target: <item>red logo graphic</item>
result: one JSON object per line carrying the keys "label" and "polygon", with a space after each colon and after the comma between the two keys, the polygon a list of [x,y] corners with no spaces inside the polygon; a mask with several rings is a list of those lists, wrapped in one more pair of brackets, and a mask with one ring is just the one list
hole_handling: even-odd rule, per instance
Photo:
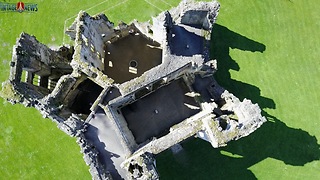
{"label": "red logo graphic", "polygon": [[16,10],[20,12],[24,11],[25,7],[23,2],[19,1],[21,2],[18,2],[16,6]]}

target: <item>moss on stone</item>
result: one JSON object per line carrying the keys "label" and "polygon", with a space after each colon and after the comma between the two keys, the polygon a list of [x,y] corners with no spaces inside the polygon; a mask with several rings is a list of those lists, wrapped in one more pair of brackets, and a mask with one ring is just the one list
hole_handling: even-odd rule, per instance
{"label": "moss on stone", "polygon": [[19,101],[21,100],[21,98],[20,94],[18,94],[14,87],[12,83],[8,81],[6,81],[2,83],[2,90],[0,92],[0,97],[1,97],[8,100]]}

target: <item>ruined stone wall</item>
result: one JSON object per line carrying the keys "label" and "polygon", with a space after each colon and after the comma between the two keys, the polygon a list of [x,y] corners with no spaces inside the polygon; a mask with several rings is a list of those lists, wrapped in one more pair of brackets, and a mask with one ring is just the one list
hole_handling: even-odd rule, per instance
{"label": "ruined stone wall", "polygon": [[98,153],[92,144],[88,142],[84,134],[88,125],[80,118],[75,115],[73,115],[66,119],[61,117],[56,114],[57,107],[47,104],[40,100],[32,104],[35,108],[39,110],[43,116],[43,117],[51,119],[52,121],[56,123],[58,128],[70,136],[76,138],[76,142],[80,147],[80,151],[83,155],[84,161],[89,167],[89,171],[92,176],[92,180],[93,179],[113,180],[111,176],[104,168],[101,164],[98,159]]}
{"label": "ruined stone wall", "polygon": [[217,1],[207,2],[196,2],[193,0],[183,0],[177,7],[170,10],[170,12],[172,16],[176,23],[179,23],[193,26],[194,25],[199,26],[200,24],[200,28],[202,28],[206,30],[210,30],[215,22],[219,11],[220,5]]}
{"label": "ruined stone wall", "polygon": [[[79,84],[88,78],[104,88],[91,107],[90,111],[95,111],[100,107],[104,110],[107,118],[113,125],[127,156],[121,166],[128,170],[130,175],[129,179],[159,179],[158,175],[155,169],[153,154],[157,154],[195,134],[211,143],[213,147],[225,146],[228,141],[235,140],[248,135],[258,128],[266,119],[262,117],[260,108],[249,100],[241,101],[233,95],[218,85],[212,75],[217,69],[216,60],[209,60],[209,43],[211,28],[216,19],[220,4],[216,2],[203,3],[186,0],[180,3],[178,7],[163,13],[153,19],[153,27],[147,23],[141,24],[135,22],[129,26],[122,22],[115,28],[105,15],[91,16],[84,12],[80,12],[68,33],[75,42],[75,51],[71,63],[56,52],[41,44],[32,36],[22,34],[15,47],[11,65],[10,84],[7,88],[13,88],[26,106],[33,106],[40,111],[43,116],[51,119],[65,133],[76,138],[86,163],[89,167],[93,179],[113,179],[97,158],[98,153],[94,146],[88,142],[84,135],[88,124],[80,115],[72,114],[68,109],[78,92],[77,88]],[[149,140],[137,145],[125,119],[122,114],[117,112],[122,107],[148,95],[162,86],[182,77],[195,97],[201,108],[200,112],[171,127],[169,133],[157,139]],[[105,43],[112,43],[130,34],[132,29],[146,37],[150,37],[159,42],[163,51],[161,64],[147,71],[139,77],[120,84],[112,84],[115,82],[103,73],[104,69]],[[73,69],[73,73],[61,77],[51,94],[46,93],[44,89],[36,87],[30,84],[20,82],[23,69],[44,76],[50,75],[53,65],[60,68],[69,67],[69,62]],[[198,51],[188,51],[189,46],[181,41],[173,41],[174,35],[173,31],[175,27],[180,29],[175,32],[186,32],[182,37],[186,34],[191,35],[191,42],[195,37],[204,47]],[[199,74],[201,78],[210,77],[208,85],[202,89],[208,94],[206,100],[199,98],[201,92],[195,94],[193,86]],[[120,91],[119,95],[106,103],[103,99],[111,86],[115,86]],[[185,52],[173,52],[171,46],[176,43],[184,46],[177,49]],[[33,76],[29,76],[30,82]],[[93,112],[89,116],[95,116]]]}
{"label": "ruined stone wall", "polygon": [[104,60],[105,52],[104,50],[106,41],[109,39],[117,35],[116,34],[113,28],[113,25],[104,14],[101,14],[93,17],[89,16],[86,12],[80,12],[77,19],[80,21],[76,21],[76,28],[77,32],[76,36],[76,51],[79,51],[75,53],[80,55],[80,61],[87,63],[96,68],[100,71],[104,71]]}
{"label": "ruined stone wall", "polygon": [[[227,142],[233,140],[237,140],[250,134],[258,128],[265,122],[266,122],[266,118],[261,115],[261,110],[257,104],[253,104],[250,100],[245,99],[241,101],[235,96],[223,88],[212,78],[212,82],[208,89],[213,98],[213,105],[210,106],[214,109],[212,111],[216,113],[218,116],[209,119],[203,120],[203,129],[205,134],[200,135],[201,133],[197,136],[210,142],[213,147],[218,148],[216,147],[226,146]],[[227,111],[227,114],[223,114],[222,111]]]}
{"label": "ruined stone wall", "polygon": [[92,19],[87,13],[83,12],[81,12],[78,16],[82,21],[77,22],[77,29],[78,31],[76,37],[76,41],[78,42],[75,46],[75,51],[80,54],[80,60],[83,62],[87,63],[96,68],[99,70],[103,70],[104,68],[103,64],[102,59],[104,56],[104,42],[102,41],[101,34],[97,32],[97,27],[101,27],[96,25],[104,19]]}
{"label": "ruined stone wall", "polygon": [[[74,115],[70,117],[65,121],[62,121],[58,123],[58,128],[60,129],[69,135],[73,137],[76,137],[76,141],[77,143],[80,147],[80,152],[83,153],[83,157],[85,162],[89,167],[89,171],[92,176],[92,179],[97,180],[95,179],[112,180],[111,176],[104,168],[100,163],[98,159],[98,153],[95,149],[93,145],[89,143],[84,135],[85,130],[86,132],[87,124],[83,122],[83,120]],[[51,119],[56,119],[55,117],[51,117]]]}
{"label": "ruined stone wall", "polygon": [[105,42],[106,42],[106,39],[110,39],[110,37],[114,35],[114,27],[113,23],[109,21],[105,14],[100,14],[93,17],[89,17],[93,20],[90,21],[90,28],[94,28],[98,34],[98,35],[102,37],[102,41]]}
{"label": "ruined stone wall", "polygon": [[[29,106],[34,100],[41,99],[50,93],[47,86],[41,87],[37,84],[33,85],[32,81],[34,74],[40,75],[40,86],[41,84],[42,76],[45,77],[52,75],[52,70],[54,66],[54,68],[71,69],[68,60],[59,55],[57,52],[52,50],[46,46],[38,42],[35,37],[23,32],[17,40],[16,44],[13,49],[13,53],[12,60],[10,64],[11,67],[9,79],[10,83],[12,83],[12,87],[14,87],[15,91],[19,92],[21,96],[21,100],[25,105]],[[25,71],[27,78],[27,82],[22,82],[22,72]]]}
{"label": "ruined stone wall", "polygon": [[113,126],[119,128],[116,130],[119,134],[118,133],[119,137],[123,137],[123,139],[121,141],[122,144],[125,148],[127,152],[125,152],[129,155],[130,154],[136,149],[137,145],[135,141],[134,137],[132,133],[129,129],[127,125],[127,123],[123,116],[121,114],[115,113],[118,111],[114,109],[110,109],[113,107],[104,107],[106,114],[115,126]]}
{"label": "ruined stone wall", "polygon": [[119,88],[124,97],[125,96],[155,82],[160,79],[163,78],[170,80],[178,77],[187,71],[196,71],[200,69],[203,62],[203,60],[201,56],[196,55],[192,57],[177,57],[169,55],[167,55],[162,59],[166,59],[168,60],[164,60],[163,64],[152,69],[146,72],[139,77],[136,78],[119,85]]}
{"label": "ruined stone wall", "polygon": [[[171,28],[173,24],[171,14],[167,11],[160,13],[157,17],[153,17],[152,20],[153,20],[153,24],[151,28],[153,32],[153,34],[152,38],[154,39],[162,45],[162,48],[167,48],[168,38],[169,35],[170,37],[170,34],[167,34],[167,29]],[[164,54],[167,54],[165,51]]]}
{"label": "ruined stone wall", "polygon": [[25,33],[22,33],[19,38],[15,47],[15,52],[14,52],[17,59],[16,61],[18,61],[22,63],[22,67],[24,70],[38,74],[40,76],[47,76],[51,74],[51,67],[53,66],[56,68],[66,69],[67,68],[71,69],[70,64],[69,66],[70,61],[66,59],[61,56],[56,52],[47,47],[47,46],[40,43],[38,41],[34,36],[31,36]]}
{"label": "ruined stone wall", "polygon": [[46,97],[45,102],[49,104],[63,104],[64,101],[66,97],[70,91],[73,86],[74,86],[76,82],[76,78],[71,75],[64,75],[66,76],[62,76],[57,83],[54,89],[49,96]]}
{"label": "ruined stone wall", "polygon": [[10,85],[16,93],[19,98],[14,97],[6,99],[13,103],[22,103],[26,106],[32,106],[39,110],[43,117],[48,118],[57,124],[58,128],[60,129],[70,136],[77,138],[77,143],[79,144],[85,160],[90,169],[89,171],[94,179],[112,179],[99,162],[97,158],[97,153],[84,137],[85,127],[84,121],[74,115],[67,118],[63,118],[58,115],[61,110],[60,106],[74,85],[76,85],[77,79],[75,79],[81,75],[76,73],[69,75],[63,76],[59,81],[50,95],[48,89],[30,84],[31,80],[27,83],[21,82],[22,71],[24,70],[32,73],[36,73],[41,76],[49,76],[52,72],[52,67],[64,69],[71,68],[69,60],[62,57],[57,52],[38,42],[35,37],[24,33],[22,33],[15,46],[13,52],[13,57],[11,65],[11,70],[9,80]]}
{"label": "ruined stone wall", "polygon": [[22,62],[18,61],[17,48],[16,44],[13,48],[12,59],[11,63],[10,64],[10,72],[9,81],[13,82],[18,83],[21,81],[22,72],[23,70],[23,66]]}
{"label": "ruined stone wall", "polygon": [[75,21],[76,27],[75,52],[71,64],[74,70],[74,73],[80,73],[78,74],[84,73],[90,77],[91,79],[102,87],[106,87],[113,83],[113,80],[109,78],[104,74],[103,74],[102,70],[104,70],[104,43],[102,39],[102,31],[104,27],[107,33],[111,26],[110,22],[106,21],[106,17],[101,15],[94,18],[90,17],[87,13],[81,11]]}

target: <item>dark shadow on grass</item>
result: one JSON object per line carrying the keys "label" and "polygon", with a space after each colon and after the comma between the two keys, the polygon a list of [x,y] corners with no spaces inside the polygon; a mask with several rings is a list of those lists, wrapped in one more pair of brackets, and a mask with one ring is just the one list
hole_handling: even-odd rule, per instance
{"label": "dark shadow on grass", "polygon": [[262,109],[267,108],[275,109],[276,105],[272,99],[265,97],[260,96],[260,90],[258,87],[245,83],[232,79],[229,71],[232,70],[239,71],[240,68],[236,61],[232,59],[229,54],[231,49],[238,49],[244,51],[258,52],[262,53],[266,50],[266,46],[264,44],[254,41],[232,31],[225,27],[215,23],[212,33],[211,42],[211,54],[213,59],[217,59],[218,63],[218,70],[215,74],[215,77],[219,84],[230,92],[235,94],[238,98],[242,100],[245,98],[251,99],[254,103],[258,103]]}
{"label": "dark shadow on grass", "polygon": [[[157,165],[161,179],[257,179],[253,173],[249,170],[250,167],[268,158],[276,159],[289,165],[298,166],[302,166],[310,162],[320,159],[320,149],[316,137],[301,129],[297,129],[289,127],[279,119],[263,111],[263,115],[269,120],[262,127],[252,134],[237,141],[230,142],[227,147],[213,149],[210,144],[199,139],[192,138],[181,144],[184,150],[178,154],[173,155],[170,150],[168,150],[157,156]],[[218,71],[215,77],[220,84],[222,86],[234,94],[242,100],[245,97],[258,104],[263,109],[269,108],[273,109],[277,108],[275,102],[271,99],[260,95],[260,89],[255,86],[231,79],[229,71],[231,69],[238,71],[240,68],[236,62],[230,57],[229,52],[230,48],[236,48],[245,51],[260,52],[264,52],[266,48],[265,45],[247,38],[230,30],[223,26],[216,24],[213,29],[211,47],[211,53],[214,58],[218,60]]]}

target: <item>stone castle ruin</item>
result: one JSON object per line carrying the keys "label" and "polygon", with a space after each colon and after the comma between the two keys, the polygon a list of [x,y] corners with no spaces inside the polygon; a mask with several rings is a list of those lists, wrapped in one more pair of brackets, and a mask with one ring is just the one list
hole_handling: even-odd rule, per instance
{"label": "stone castle ruin", "polygon": [[203,2],[183,1],[176,8],[163,12],[153,19],[153,24],[134,21],[130,24],[121,23],[115,27],[103,13],[92,17],[85,12],[81,11],[70,28],[66,32],[74,42],[74,46],[68,47],[63,46],[57,50],[53,50],[41,43],[33,36],[22,33],[14,47],[9,80],[3,83],[3,94],[8,101],[34,107],[40,111],[42,115],[57,123],[58,127],[71,136],[76,137],[85,161],[90,168],[93,179],[159,179],[156,168],[154,156],[171,147],[179,151],[179,143],[193,135],[209,142],[215,148],[226,145],[228,141],[235,140],[248,135],[261,126],[266,120],[261,114],[259,106],[246,99],[242,101],[218,85],[213,76],[217,69],[217,62],[209,58],[209,45],[211,30],[219,11],[219,3],[215,1],[211,2]]}

